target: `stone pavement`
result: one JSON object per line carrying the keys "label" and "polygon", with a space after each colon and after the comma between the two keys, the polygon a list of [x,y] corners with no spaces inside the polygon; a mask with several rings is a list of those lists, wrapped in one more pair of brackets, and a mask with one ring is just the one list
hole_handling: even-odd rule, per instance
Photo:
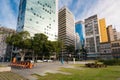
{"label": "stone pavement", "polygon": [[51,73],[55,73],[68,74],[69,76],[69,73],[65,73],[65,72],[58,71],[61,67],[68,68],[73,68],[73,66],[71,66],[68,64],[62,64],[59,62],[55,62],[51,63],[36,63],[35,67],[32,69],[22,69],[12,68],[12,72],[16,73],[30,80],[37,80],[37,78],[31,75],[33,74],[37,74],[42,76],[46,75],[47,72]]}
{"label": "stone pavement", "polygon": [[[67,68],[75,68],[71,65],[69,65],[74,63],[73,62],[69,62],[69,64],[67,64],[66,62],[63,64],[61,64],[61,63],[57,61],[58,62],[46,63],[48,62],[40,63],[36,63],[34,68],[32,69],[24,69],[16,68],[12,68],[12,72],[13,72],[20,75],[21,76],[22,76],[30,80],[36,80],[38,79],[34,76],[31,75],[33,74],[37,74],[42,76],[46,75],[47,72],[52,73],[58,73],[70,75],[70,73],[62,72],[58,70],[62,67]],[[89,62],[76,62],[76,64],[84,64]],[[7,63],[6,65],[8,65]]]}

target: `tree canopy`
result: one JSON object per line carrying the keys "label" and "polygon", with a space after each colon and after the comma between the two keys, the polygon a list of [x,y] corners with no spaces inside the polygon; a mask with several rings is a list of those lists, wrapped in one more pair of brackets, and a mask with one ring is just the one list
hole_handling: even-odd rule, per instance
{"label": "tree canopy", "polygon": [[31,38],[29,32],[25,31],[21,31],[23,32],[19,32],[15,34],[8,36],[6,40],[6,43],[10,45],[18,48],[19,53],[21,57],[21,61],[23,61],[26,53],[30,50],[32,50],[32,51],[35,55],[33,56],[37,55],[41,56],[41,57],[53,55],[53,52],[58,53],[60,52],[61,46],[62,43],[58,40],[56,41],[49,41],[47,36],[45,34],[39,33],[36,34],[32,37]]}

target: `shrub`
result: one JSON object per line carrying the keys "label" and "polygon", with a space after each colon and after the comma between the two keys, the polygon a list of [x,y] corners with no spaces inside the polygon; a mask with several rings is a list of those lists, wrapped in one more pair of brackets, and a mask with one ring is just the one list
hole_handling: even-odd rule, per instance
{"label": "shrub", "polygon": [[112,59],[110,60],[101,60],[101,62],[102,62],[106,65],[120,65],[120,59]]}

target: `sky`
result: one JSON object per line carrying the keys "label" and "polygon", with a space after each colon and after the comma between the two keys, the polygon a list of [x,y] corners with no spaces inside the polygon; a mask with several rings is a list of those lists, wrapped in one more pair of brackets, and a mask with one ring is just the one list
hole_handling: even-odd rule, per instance
{"label": "sky", "polygon": [[[67,6],[71,12],[72,12],[75,17],[76,22],[77,21],[80,20],[84,20],[84,19],[96,14],[97,14],[99,19],[104,18],[106,19],[106,23],[108,27],[108,25],[112,25],[118,30],[116,31],[120,31],[120,8],[119,10],[120,6],[120,0],[59,0],[59,4],[58,9],[62,8],[63,6]],[[19,0],[0,0],[0,25],[14,29],[16,29],[17,19],[18,14]]]}

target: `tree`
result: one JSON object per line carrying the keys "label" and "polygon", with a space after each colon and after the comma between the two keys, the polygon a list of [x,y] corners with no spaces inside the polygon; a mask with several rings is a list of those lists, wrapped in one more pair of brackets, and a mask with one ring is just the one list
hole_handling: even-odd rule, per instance
{"label": "tree", "polygon": [[62,52],[62,49],[64,46],[63,42],[60,40],[56,40],[58,41],[52,41],[53,49],[53,53],[54,51],[56,58],[60,52],[61,50]]}
{"label": "tree", "polygon": [[87,49],[83,47],[82,46],[82,50],[81,48],[80,51],[82,55],[83,60],[86,60],[87,58]]}
{"label": "tree", "polygon": [[68,53],[72,53],[73,54],[75,50],[75,49],[74,45],[68,45],[67,44],[66,49]]}
{"label": "tree", "polygon": [[10,36],[7,37],[6,43],[12,45],[19,48],[18,49],[18,50],[21,57],[21,61],[24,61],[24,58],[26,53],[30,47],[31,45],[30,35],[29,32],[25,31],[21,31],[23,32],[19,32]]}
{"label": "tree", "polygon": [[34,47],[33,50],[35,51],[36,55],[37,57],[37,55],[41,55],[43,58],[44,60],[44,51],[45,51],[47,47],[46,48],[46,44],[48,37],[47,36],[41,33],[38,33],[34,35],[33,40],[34,41],[33,46]]}

